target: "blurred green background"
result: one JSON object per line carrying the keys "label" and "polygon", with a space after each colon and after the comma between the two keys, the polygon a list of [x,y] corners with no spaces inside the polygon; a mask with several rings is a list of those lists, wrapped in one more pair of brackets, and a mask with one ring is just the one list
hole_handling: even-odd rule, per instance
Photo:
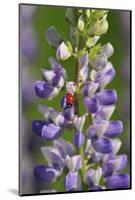
{"label": "blurred green background", "polygon": [[[40,147],[44,145],[51,145],[32,133],[31,126],[32,120],[37,119],[43,119],[43,116],[39,112],[37,108],[39,104],[44,104],[55,108],[59,111],[62,111],[60,104],[61,99],[65,93],[64,88],[58,96],[51,101],[37,98],[33,92],[33,85],[36,80],[42,80],[42,75],[40,68],[49,66],[48,58],[51,56],[55,57],[55,50],[49,46],[45,38],[45,31],[51,26],[55,26],[57,29],[65,39],[70,40],[69,36],[70,28],[69,24],[65,20],[65,13],[66,7],[44,6],[20,5],[20,24],[21,54],[21,70],[22,74],[21,80],[23,101],[22,102],[22,114],[23,120],[22,124],[21,137],[22,159],[24,163],[21,168],[22,171],[25,176],[25,180],[22,176],[22,189],[23,193],[36,193],[48,186],[42,184],[36,183],[35,179],[33,180],[32,174],[33,166],[38,163],[46,163],[40,151]],[[109,59],[112,63],[116,71],[116,75],[114,79],[106,88],[113,88],[117,90],[118,98],[116,109],[111,119],[122,120],[124,124],[124,130],[120,137],[123,142],[120,153],[127,153],[130,160],[130,12],[126,11],[110,10],[108,16],[109,28],[107,33],[101,37],[102,38],[98,41],[104,44],[109,41],[113,46],[115,50],[113,56]],[[74,58],[71,58],[66,61],[60,63],[64,66],[67,71],[69,81],[74,80],[75,62]],[[64,138],[72,142],[74,132],[66,130],[62,136]],[[60,179],[55,185],[54,187],[60,191],[64,191],[63,180]],[[22,48],[25,36],[25,28],[29,33],[29,26],[31,31],[28,42]],[[33,45],[30,49],[29,47],[32,43],[31,38],[34,43],[34,52],[27,54],[27,48],[33,52]],[[80,110],[82,114],[84,112],[84,108],[80,100]],[[130,172],[130,161],[125,171]],[[28,15],[30,9],[32,12],[31,16]],[[32,97],[27,98],[30,94]],[[27,167],[29,168],[27,173]]]}

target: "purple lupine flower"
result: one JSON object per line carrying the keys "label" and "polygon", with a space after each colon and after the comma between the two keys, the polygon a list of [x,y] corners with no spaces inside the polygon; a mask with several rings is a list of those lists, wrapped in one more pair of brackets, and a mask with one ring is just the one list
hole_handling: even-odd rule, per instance
{"label": "purple lupine flower", "polygon": [[63,42],[58,46],[56,54],[56,56],[58,60],[65,60],[69,58],[72,54],[72,52],[70,48]]}
{"label": "purple lupine flower", "polygon": [[114,52],[114,49],[112,45],[110,45],[112,44],[108,42],[107,44],[103,45],[101,49],[100,50],[100,54],[105,54],[107,57],[108,58],[112,56]]}
{"label": "purple lupine flower", "polygon": [[122,121],[117,120],[117,121],[112,120],[114,121],[109,121],[109,124],[107,130],[106,130],[104,135],[108,137],[112,137],[117,136],[121,133],[122,133],[123,129],[123,125]]}
{"label": "purple lupine flower", "polygon": [[65,180],[65,187],[67,191],[80,191],[82,189],[81,185],[81,181],[78,173],[76,172],[70,172],[66,175]]}
{"label": "purple lupine flower", "polygon": [[45,125],[43,126],[41,136],[42,134],[42,137],[48,140],[53,140],[59,138],[62,133],[62,131],[61,127],[58,126],[52,123],[51,123],[47,125]]}
{"label": "purple lupine flower", "polygon": [[32,129],[34,133],[40,136],[42,135],[42,130],[43,126],[48,124],[48,122],[47,121],[39,120],[34,120],[32,123]]}
{"label": "purple lupine flower", "polygon": [[39,181],[50,182],[54,182],[59,174],[58,173],[54,168],[49,166],[43,165],[37,165],[36,167],[35,165],[34,171],[34,175]]}
{"label": "purple lupine flower", "polygon": [[125,188],[129,188],[130,183],[129,179],[130,179],[128,174],[124,173],[126,174],[122,173],[117,173],[113,175],[108,178],[106,182],[107,186],[113,189]]}
{"label": "purple lupine flower", "polygon": [[[100,35],[106,32],[108,28],[107,15],[106,11],[92,11],[89,16],[90,11],[88,8],[86,15],[88,20],[91,16],[101,19],[86,29],[87,40],[82,48],[76,37],[79,30],[83,31],[82,24],[85,26],[84,16],[80,16],[82,11],[72,9],[68,9],[66,13],[66,18],[73,26],[71,32],[72,44],[60,39],[60,36],[54,27],[49,28],[47,34],[47,39],[51,46],[56,47],[56,56],[58,60],[67,60],[72,54],[77,60],[77,73],[75,74],[76,90],[71,92],[75,97],[75,102],[71,107],[67,107],[65,94],[61,100],[61,112],[53,108],[42,105],[38,107],[45,120],[37,120],[33,121],[33,131],[42,138],[52,141],[52,145],[48,147],[41,147],[41,151],[46,161],[46,165],[40,165],[35,168],[35,176],[40,180],[47,182],[54,182],[58,176],[65,174],[64,181],[65,191],[81,191],[84,187],[90,190],[101,190],[109,188],[129,188],[129,176],[121,171],[126,167],[128,160],[126,154],[117,154],[120,148],[122,143],[118,138],[114,138],[123,132],[123,123],[119,120],[112,120],[110,119],[116,107],[117,97],[117,93],[115,89],[104,89],[113,79],[115,75],[115,69],[108,59],[114,52],[113,47],[109,42],[102,46],[95,44],[100,37],[93,35],[95,31]],[[56,96],[64,86],[67,77],[66,70],[53,58],[49,58],[51,68],[41,68],[45,80],[36,82],[35,89],[37,96],[50,99]],[[67,132],[73,129],[73,140],[72,144],[66,140],[60,139],[65,129],[67,129]],[[80,95],[82,95],[84,105],[87,113],[79,113],[77,109]],[[89,118],[86,119],[87,116],[91,117],[91,124],[89,124]],[[89,127],[84,127],[85,120],[86,124]],[[75,15],[74,19],[70,17]],[[76,21],[77,15],[79,21]],[[105,186],[100,183],[105,183]]]}
{"label": "purple lupine flower", "polygon": [[35,82],[35,84],[34,88],[35,92],[38,97],[43,98],[51,99],[58,95],[58,94],[64,85],[64,82],[67,77],[65,70],[62,68],[60,64],[55,61],[55,59],[51,58],[50,57],[49,61],[52,67],[52,70],[47,68],[42,68],[41,70],[44,76],[45,80],[46,81],[41,81],[39,80]]}
{"label": "purple lupine flower", "polygon": [[54,87],[46,82],[44,81],[37,81],[36,80],[34,89],[37,96],[41,98],[50,98],[55,97],[58,93],[59,92],[58,88]]}
{"label": "purple lupine flower", "polygon": [[107,63],[107,58],[106,54],[99,54],[101,55],[97,55],[95,59],[91,61],[91,64],[93,67],[94,68],[97,70],[103,69],[105,67]]}
{"label": "purple lupine flower", "polygon": [[99,71],[92,70],[91,73],[91,77],[92,81],[97,82],[95,83],[99,83],[99,88],[101,89],[105,88],[107,84],[111,82],[115,75],[115,69],[114,69],[112,64],[110,63],[112,62],[107,62],[106,66],[102,69]]}
{"label": "purple lupine flower", "polygon": [[83,145],[84,141],[84,134],[80,132],[75,132],[74,137],[74,144],[79,148]]}
{"label": "purple lupine flower", "polygon": [[88,111],[88,112],[92,113],[96,113],[98,111],[99,107],[99,102],[97,98],[95,97],[90,97],[92,98],[86,97],[84,99],[84,103],[86,108]]}
{"label": "purple lupine flower", "polygon": [[78,63],[80,70],[79,76],[81,77],[79,77],[80,81],[84,82],[83,83],[87,80],[89,71],[88,63],[89,59],[88,58],[88,54],[85,54],[79,58]]}
{"label": "purple lupine flower", "polygon": [[85,84],[82,90],[82,92],[83,96],[90,97],[95,93],[98,88],[99,84],[91,81],[87,81],[86,83],[85,81]]}
{"label": "purple lupine flower", "polygon": [[102,174],[102,170],[99,166],[96,170],[92,169],[87,170],[86,177],[86,182],[88,186],[91,190],[95,190],[102,189],[102,185],[101,187],[99,184]]}

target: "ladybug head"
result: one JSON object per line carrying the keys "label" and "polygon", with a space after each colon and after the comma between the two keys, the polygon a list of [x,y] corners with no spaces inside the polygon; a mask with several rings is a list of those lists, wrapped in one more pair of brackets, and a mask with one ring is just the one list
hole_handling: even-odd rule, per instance
{"label": "ladybug head", "polygon": [[71,81],[69,82],[67,82],[66,85],[66,91],[70,93],[73,93],[74,95],[76,87],[75,84],[75,82]]}

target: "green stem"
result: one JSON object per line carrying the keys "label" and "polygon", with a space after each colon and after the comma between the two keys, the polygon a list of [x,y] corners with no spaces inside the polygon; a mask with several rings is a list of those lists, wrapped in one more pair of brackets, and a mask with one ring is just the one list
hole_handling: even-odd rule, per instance
{"label": "green stem", "polygon": [[[75,99],[75,114],[79,116],[79,95],[80,91],[79,76],[80,70],[78,62],[78,59],[76,63],[75,76],[75,80],[74,78],[76,86]],[[77,149],[77,152],[81,155],[82,159],[82,162],[81,175],[83,182],[85,183],[86,170],[85,161],[83,146],[83,145],[79,148],[81,149]]]}

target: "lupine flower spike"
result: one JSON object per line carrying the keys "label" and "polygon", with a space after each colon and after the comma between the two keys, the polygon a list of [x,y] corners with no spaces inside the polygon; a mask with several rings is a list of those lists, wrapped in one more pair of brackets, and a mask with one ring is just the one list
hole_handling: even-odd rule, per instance
{"label": "lupine flower spike", "polygon": [[[38,105],[38,111],[44,116],[42,120],[37,119],[32,121],[32,128],[34,133],[42,139],[51,142],[51,146],[42,146],[41,151],[45,160],[45,164],[37,164],[34,168],[33,173],[36,179],[47,184],[50,187],[50,183],[54,182],[63,175],[65,176],[64,181],[65,191],[99,190],[125,188],[129,188],[130,184],[130,178],[128,174],[123,171],[127,164],[128,159],[126,154],[118,154],[122,143],[118,137],[123,131],[123,123],[119,120],[111,120],[111,116],[115,110],[118,97],[116,90],[111,88],[105,88],[112,81],[116,74],[113,64],[108,60],[114,52],[114,48],[110,42],[104,44],[98,43],[99,39],[107,32],[109,25],[107,20],[108,10],[81,9],[69,8],[66,11],[65,17],[71,28],[70,37],[71,41],[65,41],[54,27],[50,27],[46,34],[47,41],[56,51],[56,58],[49,58],[51,69],[47,67],[41,69],[44,79],[36,81],[34,87],[35,94],[41,98],[50,100],[58,95],[62,89],[66,92],[61,101],[61,110],[59,111],[54,108],[43,105]],[[75,72],[75,80],[69,80],[67,74],[66,69],[58,62],[68,60],[72,56],[74,56],[77,64],[73,69]],[[73,130],[73,142],[62,139],[65,130]],[[79,108],[82,107],[81,102],[84,106],[85,110],[83,114],[79,114]],[[57,190],[53,188],[48,189],[53,192]],[[80,99],[83,99],[82,103]],[[85,122],[87,118],[87,124]]]}

